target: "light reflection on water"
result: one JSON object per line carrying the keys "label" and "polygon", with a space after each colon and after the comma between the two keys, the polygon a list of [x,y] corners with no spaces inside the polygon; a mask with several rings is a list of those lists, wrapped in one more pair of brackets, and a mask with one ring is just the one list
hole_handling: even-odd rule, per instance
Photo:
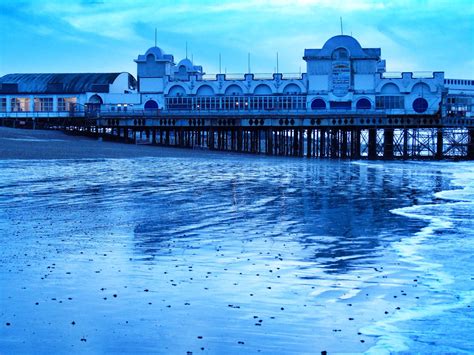
{"label": "light reflection on water", "polygon": [[[430,221],[390,212],[403,207],[445,204],[433,194],[452,188],[445,164],[357,163],[225,155],[220,157],[197,153],[188,158],[148,158],[121,160],[0,161],[0,240],[5,247],[0,253],[0,286],[3,291],[0,297],[0,322],[15,322],[16,327],[0,327],[1,350],[37,348],[44,350],[115,351],[170,353],[317,353],[321,351],[364,351],[389,335],[382,325],[385,320],[398,317],[404,309],[425,307],[433,297],[432,284],[424,281],[416,259],[405,258],[398,247],[428,225]],[[450,219],[453,213],[462,221],[471,220],[472,204],[460,211],[446,212]],[[425,329],[423,325],[411,328],[412,338],[423,337]],[[412,350],[430,350],[429,345],[409,344]],[[384,350],[397,350],[397,345],[387,340]],[[423,263],[432,263],[428,249]],[[433,243],[426,237],[422,243]],[[378,323],[378,329],[367,328]]]}

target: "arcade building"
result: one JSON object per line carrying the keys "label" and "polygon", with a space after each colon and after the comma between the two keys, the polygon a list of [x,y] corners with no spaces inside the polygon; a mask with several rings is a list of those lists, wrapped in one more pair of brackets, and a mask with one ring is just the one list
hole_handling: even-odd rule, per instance
{"label": "arcade building", "polygon": [[135,60],[137,67],[136,79],[131,73],[20,74],[9,74],[0,78],[0,117],[80,116],[92,112],[104,115],[120,115],[136,113],[142,111],[157,115],[169,112],[216,112],[222,115],[230,114],[299,112],[320,115],[355,113],[367,114],[381,112],[394,115],[440,115],[444,117],[454,117],[473,118],[474,80],[446,79],[443,72],[434,72],[422,77],[408,71],[397,75],[386,73],[386,62],[381,58],[381,48],[363,48],[355,38],[345,35],[331,37],[320,49],[305,49],[303,58],[306,62],[306,72],[298,77],[288,77],[280,73],[274,73],[271,77],[263,78],[251,73],[243,74],[239,77],[220,74],[210,77],[204,73],[202,67],[194,64],[187,58],[176,63],[173,56],[156,47],[151,48]]}

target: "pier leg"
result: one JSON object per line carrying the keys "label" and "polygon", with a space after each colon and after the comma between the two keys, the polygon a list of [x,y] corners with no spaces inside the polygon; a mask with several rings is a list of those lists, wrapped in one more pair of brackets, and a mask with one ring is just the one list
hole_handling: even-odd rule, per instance
{"label": "pier leg", "polygon": [[376,144],[377,138],[377,130],[374,128],[370,128],[368,134],[369,132],[368,145],[368,158],[373,160],[377,158],[377,148]]}
{"label": "pier leg", "polygon": [[384,131],[384,159],[389,160],[393,159],[393,148],[394,134],[394,130],[391,128],[386,128]]}
{"label": "pier leg", "polygon": [[271,128],[270,128],[268,129],[267,130],[267,154],[269,155],[273,155],[273,132]]}
{"label": "pier leg", "polygon": [[299,132],[296,128],[294,131],[293,129],[293,154],[294,156],[298,156],[299,146]]}
{"label": "pier leg", "polygon": [[443,159],[443,132],[442,128],[438,128],[437,133],[437,142],[436,159],[440,160]]}
{"label": "pier leg", "polygon": [[408,159],[408,129],[404,129],[403,132],[403,159]]}
{"label": "pier leg", "polygon": [[129,142],[129,132],[128,128],[124,128],[124,142],[127,143]]}
{"label": "pier leg", "polygon": [[361,143],[361,133],[360,129],[353,129],[352,132],[351,140],[352,150],[351,155],[353,159],[360,159]]}
{"label": "pier leg", "polygon": [[309,128],[307,130],[307,140],[306,138],[307,144],[307,151],[306,153],[308,158],[310,158],[312,154],[312,136],[313,130]]}
{"label": "pier leg", "polygon": [[241,152],[243,148],[242,140],[243,138],[243,133],[242,128],[238,128],[237,133],[237,151]]}
{"label": "pier leg", "polygon": [[331,158],[336,158],[338,157],[339,149],[338,150],[339,146],[338,136],[339,130],[337,129],[331,129]]}
{"label": "pier leg", "polygon": [[326,129],[324,128],[320,130],[320,157],[325,157],[326,155]]}
{"label": "pier leg", "polygon": [[347,132],[346,128],[341,130],[342,138],[341,154],[341,158],[346,159],[347,157],[347,149],[348,141]]}
{"label": "pier leg", "polygon": [[474,160],[474,129],[469,129],[468,132],[469,137],[468,141],[468,145],[467,158],[471,160]]}
{"label": "pier leg", "polygon": [[209,129],[208,144],[210,150],[213,150],[214,148],[214,131],[213,129]]}

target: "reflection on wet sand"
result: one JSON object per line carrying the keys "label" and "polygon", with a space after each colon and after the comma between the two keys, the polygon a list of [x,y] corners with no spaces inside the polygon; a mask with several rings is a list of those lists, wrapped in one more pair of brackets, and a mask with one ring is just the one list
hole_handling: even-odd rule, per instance
{"label": "reflection on wet sand", "polygon": [[395,208],[439,202],[432,194],[449,188],[450,178],[436,167],[397,163],[379,164],[250,157],[229,155],[215,156],[200,152],[191,157],[143,158],[139,159],[2,162],[0,189],[0,231],[2,244],[10,246],[0,251],[0,287],[7,291],[0,295],[0,321],[11,324],[0,328],[0,343],[0,350],[26,352],[33,347],[39,351],[122,352],[239,354],[243,353],[292,354],[365,351],[377,342],[377,336],[360,331],[377,322],[389,319],[408,307],[418,306],[430,291],[411,259],[402,260],[393,245],[412,236],[429,222],[389,212]]}

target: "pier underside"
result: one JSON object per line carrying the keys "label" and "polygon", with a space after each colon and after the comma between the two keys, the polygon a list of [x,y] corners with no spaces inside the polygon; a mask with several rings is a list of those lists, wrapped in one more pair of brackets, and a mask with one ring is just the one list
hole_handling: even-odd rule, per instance
{"label": "pier underside", "polygon": [[379,116],[375,117],[353,116],[348,117],[286,116],[273,117],[269,116],[235,117],[204,116],[168,115],[161,114],[153,116],[96,117],[28,118],[2,118],[0,124],[5,126],[44,129],[62,129],[71,134],[88,135],[127,143],[144,144],[268,155],[341,159],[455,159],[474,160],[474,120],[450,118],[441,119],[437,116],[405,116],[401,117]]}

